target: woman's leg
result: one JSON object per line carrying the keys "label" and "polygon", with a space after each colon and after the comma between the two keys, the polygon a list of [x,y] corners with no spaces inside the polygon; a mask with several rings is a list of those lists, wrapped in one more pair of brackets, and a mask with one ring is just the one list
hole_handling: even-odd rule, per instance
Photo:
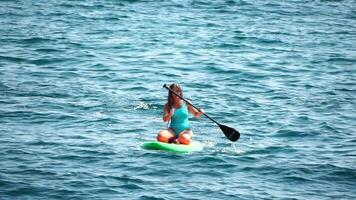
{"label": "woman's leg", "polygon": [[189,145],[191,143],[193,135],[193,133],[191,129],[188,129],[180,133],[178,138],[178,142],[181,144]]}
{"label": "woman's leg", "polygon": [[172,129],[170,128],[169,128],[165,130],[162,130],[158,133],[157,138],[158,141],[167,143],[171,142],[175,137],[176,139],[176,137]]}

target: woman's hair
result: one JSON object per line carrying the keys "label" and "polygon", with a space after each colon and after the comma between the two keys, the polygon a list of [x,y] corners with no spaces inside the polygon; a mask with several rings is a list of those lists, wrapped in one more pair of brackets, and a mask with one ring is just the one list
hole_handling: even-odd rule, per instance
{"label": "woman's hair", "polygon": [[[175,84],[171,84],[169,88],[174,91],[179,95],[184,98],[183,95],[182,89],[181,88],[179,84],[173,83]],[[174,102],[174,98],[172,97],[176,94],[174,94],[170,91],[169,90],[168,99],[168,104],[167,104],[169,109],[172,109]]]}

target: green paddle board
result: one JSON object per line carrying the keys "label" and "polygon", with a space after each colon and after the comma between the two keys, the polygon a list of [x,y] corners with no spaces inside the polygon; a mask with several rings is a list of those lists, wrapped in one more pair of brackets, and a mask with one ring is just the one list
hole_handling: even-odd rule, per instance
{"label": "green paddle board", "polygon": [[199,142],[193,142],[188,145],[180,144],[166,143],[155,141],[149,141],[151,142],[146,142],[142,144],[142,148],[150,150],[160,150],[178,153],[187,153],[195,151],[202,151],[203,149],[203,145]]}

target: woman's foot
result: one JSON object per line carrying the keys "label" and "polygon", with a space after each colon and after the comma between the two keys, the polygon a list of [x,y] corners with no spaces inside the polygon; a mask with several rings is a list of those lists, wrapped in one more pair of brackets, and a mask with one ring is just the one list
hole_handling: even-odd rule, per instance
{"label": "woman's foot", "polygon": [[169,141],[169,143],[179,144],[179,141],[177,137],[173,137],[175,138],[171,138]]}

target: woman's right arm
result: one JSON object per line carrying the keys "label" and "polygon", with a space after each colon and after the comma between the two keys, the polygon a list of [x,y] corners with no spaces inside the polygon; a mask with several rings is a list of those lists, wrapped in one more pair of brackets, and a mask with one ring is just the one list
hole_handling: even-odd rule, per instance
{"label": "woman's right arm", "polygon": [[170,109],[170,111],[167,104],[165,104],[164,109],[163,117],[163,121],[166,122],[170,120],[174,113],[173,109]]}

